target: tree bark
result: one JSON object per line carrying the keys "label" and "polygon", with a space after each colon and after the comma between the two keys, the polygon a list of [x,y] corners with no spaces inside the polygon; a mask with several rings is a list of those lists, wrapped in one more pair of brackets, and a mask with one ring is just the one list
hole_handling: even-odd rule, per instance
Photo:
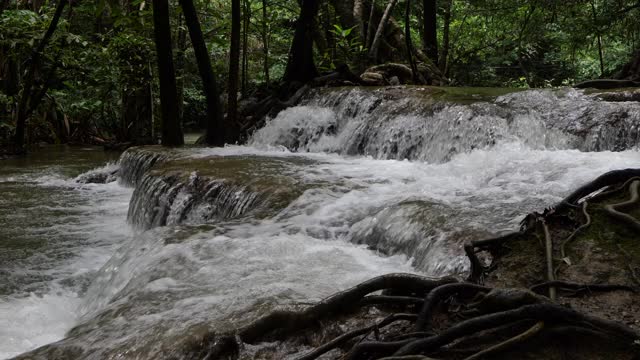
{"label": "tree bark", "polygon": [[207,144],[215,146],[223,146],[225,139],[225,130],[223,120],[222,108],[220,102],[218,90],[210,59],[195,7],[192,0],[180,0],[194,51],[206,98],[207,110],[207,119],[205,140]]}
{"label": "tree bark", "polygon": [[242,70],[241,87],[241,91],[242,97],[245,97],[247,93],[248,81],[248,66],[249,62],[248,49],[248,44],[249,22],[251,14],[250,11],[250,4],[248,0],[243,0],[243,37],[242,44],[243,42],[242,57]]}
{"label": "tree bark", "polygon": [[453,0],[445,0],[445,6],[443,18],[444,23],[443,26],[443,40],[442,53],[439,57],[438,65],[443,75],[447,78],[448,66],[448,61],[450,45],[450,29],[452,6]]}
{"label": "tree bark", "polygon": [[354,20],[356,24],[359,36],[360,36],[362,43],[364,43],[366,34],[365,35],[364,20],[364,0],[354,0],[353,13]]}
{"label": "tree bark", "polygon": [[414,60],[413,55],[413,50],[410,28],[411,1],[412,0],[406,0],[405,9],[405,38],[407,50],[407,55],[409,63],[411,68],[412,74],[412,80],[414,84],[419,83],[417,66]]}
{"label": "tree bark", "polygon": [[436,0],[423,0],[423,21],[422,36],[423,48],[426,55],[432,60],[434,64],[438,64],[438,53],[437,30],[437,7]]}
{"label": "tree bark", "polygon": [[240,52],[241,8],[240,0],[232,0],[232,21],[230,47],[229,72],[228,97],[227,114],[227,121],[229,125],[235,127],[237,124],[237,116],[238,98],[237,100],[240,60]]}
{"label": "tree bark", "polygon": [[380,45],[380,43],[383,37],[385,28],[388,21],[391,15],[392,10],[397,2],[397,0],[390,0],[380,21],[376,32],[370,47],[369,56],[374,62],[377,60],[378,52]]}
{"label": "tree bark", "polygon": [[376,7],[376,0],[371,0],[371,3],[369,17],[367,25],[367,30],[365,38],[363,42],[366,47],[369,48],[373,39],[372,39],[374,32],[375,25],[374,22],[374,18]]}
{"label": "tree bark", "polygon": [[183,18],[179,17],[178,23],[176,47],[175,64],[176,75],[177,95],[176,101],[178,109],[178,118],[180,123],[184,124],[184,85],[185,63],[185,54],[187,47],[187,30],[184,29]]}
{"label": "tree bark", "polygon": [[268,31],[268,27],[267,23],[268,19],[267,14],[267,0],[262,0],[262,32],[263,52],[264,58],[263,62],[265,81],[266,85],[269,86],[270,79],[269,70],[270,67],[269,62],[269,50]]}
{"label": "tree bark", "polygon": [[16,112],[16,127],[15,140],[16,152],[21,153],[25,153],[25,143],[26,121],[32,111],[37,105],[41,97],[37,96],[34,86],[36,73],[40,67],[41,58],[44,50],[54,33],[56,29],[65,7],[69,2],[66,0],[60,0],[56,7],[54,15],[43,37],[33,51],[29,62],[29,66],[21,97],[18,103],[18,108]]}
{"label": "tree bark", "polygon": [[300,82],[305,83],[318,76],[318,72],[313,57],[313,24],[319,9],[319,4],[318,0],[303,0],[299,17],[297,21],[288,61],[283,80],[286,82]]}
{"label": "tree bark", "polygon": [[594,1],[591,1],[590,6],[591,4],[592,13],[594,24],[596,27],[596,33],[598,49],[599,60],[600,68],[600,76],[604,76],[604,64],[602,44],[602,38],[601,33],[599,27],[597,23],[598,19],[597,18],[597,14],[595,5]]}
{"label": "tree bark", "polygon": [[159,82],[160,84],[160,98],[162,118],[162,145],[167,146],[179,146],[184,144],[184,140],[182,132],[181,125],[178,120],[178,111],[176,101],[177,96],[175,72],[173,60],[168,0],[152,0],[153,10],[154,33],[157,56]]}

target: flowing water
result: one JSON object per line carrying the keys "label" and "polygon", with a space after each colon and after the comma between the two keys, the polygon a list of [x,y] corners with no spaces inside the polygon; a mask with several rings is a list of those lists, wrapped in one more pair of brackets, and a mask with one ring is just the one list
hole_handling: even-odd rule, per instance
{"label": "flowing water", "polygon": [[[106,160],[94,151],[46,152],[46,158],[30,157],[32,163],[0,162],[0,260],[0,358],[11,357],[50,342],[61,341],[30,353],[35,357],[100,358],[154,358],[179,354],[192,338],[206,333],[230,331],[276,308],[309,303],[374,276],[392,272],[415,272],[434,276],[464,274],[468,265],[461,249],[464,241],[515,229],[525,213],[552,205],[573,189],[607,170],[640,166],[640,104],[633,102],[609,102],[572,90],[536,90],[502,94],[494,92],[442,93],[429,88],[366,90],[344,89],[318,93],[275,117],[244,146],[229,146],[223,149],[131,149],[121,156],[119,165],[103,165]],[[115,169],[119,167],[118,182],[107,182]],[[80,172],[99,165],[98,169],[78,177]]]}

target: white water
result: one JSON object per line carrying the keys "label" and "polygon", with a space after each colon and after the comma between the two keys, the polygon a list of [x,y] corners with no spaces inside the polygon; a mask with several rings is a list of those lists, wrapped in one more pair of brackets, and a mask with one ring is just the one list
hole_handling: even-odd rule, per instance
{"label": "white water", "polygon": [[15,257],[2,265],[2,270],[5,277],[2,284],[13,291],[0,294],[0,359],[8,358],[37,347],[61,339],[78,319],[82,295],[94,273],[108,260],[117,246],[131,234],[124,220],[132,190],[114,184],[78,184],[72,179],[60,173],[65,165],[44,167],[36,167],[34,171],[3,177],[0,185],[4,193],[0,205],[4,226],[15,227],[0,231],[0,235],[12,236],[14,241],[44,241],[44,245],[34,250],[32,254],[15,253]]}
{"label": "white water", "polygon": [[[223,157],[248,160],[238,171],[269,176],[270,188],[293,194],[288,203],[261,217],[249,212],[239,218],[225,217],[198,224],[197,215],[182,223],[173,219],[169,224],[132,235],[125,221],[129,191],[114,183],[81,185],[58,179],[55,187],[68,187],[79,202],[53,206],[66,206],[78,217],[60,225],[60,231],[88,237],[72,260],[53,268],[55,274],[43,294],[11,299],[0,306],[0,321],[6,315],[12,325],[0,331],[0,347],[6,357],[61,338],[75,325],[62,344],[84,348],[83,358],[157,358],[178,354],[188,335],[211,331],[222,332],[238,327],[277,307],[317,300],[376,275],[402,271],[436,275],[464,273],[467,264],[460,247],[467,240],[516,228],[524,214],[552,205],[576,187],[609,170],[640,166],[638,150],[587,152],[572,149],[597,143],[613,146],[609,131],[588,134],[586,140],[565,130],[584,117],[585,109],[597,110],[598,117],[625,108],[633,125],[637,118],[637,104],[597,103],[574,92],[560,99],[545,92],[528,92],[501,98],[494,104],[438,106],[435,110],[416,109],[410,102],[375,105],[386,109],[381,118],[363,113],[377,99],[355,92],[336,100],[329,96],[283,112],[252,138],[251,146],[232,146],[222,149],[188,149],[172,152],[170,157],[185,158]],[[159,177],[147,190],[147,209],[159,199],[171,210],[184,211],[185,198],[168,199],[150,193],[164,185]],[[86,292],[66,285],[63,279],[89,273],[105,263],[90,279]],[[146,183],[137,167],[125,175],[127,184]],[[126,161],[150,163],[151,157],[140,160],[128,153]],[[562,127],[548,126],[553,116]],[[48,180],[36,186],[51,186]]]}

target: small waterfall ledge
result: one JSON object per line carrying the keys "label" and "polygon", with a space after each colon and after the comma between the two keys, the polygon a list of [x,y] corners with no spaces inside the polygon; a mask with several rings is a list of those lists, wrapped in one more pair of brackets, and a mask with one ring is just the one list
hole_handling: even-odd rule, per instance
{"label": "small waterfall ledge", "polygon": [[298,196],[304,191],[304,187],[295,187],[299,182],[287,176],[295,162],[282,159],[253,156],[219,156],[215,155],[196,158],[188,157],[192,154],[188,148],[181,151],[169,150],[165,153],[158,147],[129,149],[123,156],[120,163],[121,183],[134,185],[135,189],[130,204],[127,220],[137,229],[144,230],[160,226],[186,224],[202,224],[214,221],[238,218],[250,212],[254,218],[261,218],[272,215]]}

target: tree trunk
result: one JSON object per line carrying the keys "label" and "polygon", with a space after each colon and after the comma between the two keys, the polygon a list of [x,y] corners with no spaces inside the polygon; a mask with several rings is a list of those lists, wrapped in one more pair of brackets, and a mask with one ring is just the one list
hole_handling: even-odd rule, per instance
{"label": "tree trunk", "polygon": [[181,16],[178,21],[176,48],[175,64],[176,76],[177,98],[176,98],[178,118],[180,123],[184,125],[184,85],[185,63],[185,54],[187,47],[187,30],[184,28],[183,19]]}
{"label": "tree trunk", "polygon": [[386,25],[391,15],[392,10],[397,2],[397,0],[390,0],[380,21],[376,32],[370,47],[369,56],[376,63],[379,47],[380,47],[380,43],[382,39]]}
{"label": "tree trunk", "polygon": [[154,33],[157,56],[159,82],[160,84],[160,97],[162,120],[162,145],[167,146],[179,146],[184,144],[184,140],[182,132],[181,125],[178,120],[178,116],[176,100],[177,96],[175,72],[173,60],[168,0],[152,0],[153,10]]}
{"label": "tree trunk", "polygon": [[237,109],[238,99],[237,101],[240,60],[240,47],[241,13],[241,5],[240,0],[232,0],[232,21],[230,45],[229,75],[228,94],[227,117],[227,122],[230,126],[237,127]]}
{"label": "tree trunk", "polygon": [[452,6],[453,0],[445,0],[445,5],[443,18],[444,22],[443,27],[443,40],[442,53],[439,58],[438,65],[443,75],[447,78],[448,66],[448,60],[450,45],[450,38],[449,40]]}
{"label": "tree trunk", "polygon": [[371,0],[371,3],[369,17],[367,26],[367,30],[365,38],[363,42],[366,47],[369,48],[373,39],[372,39],[374,32],[375,25],[374,22],[374,18],[376,7],[376,0]]}
{"label": "tree trunk", "polygon": [[248,81],[248,66],[249,62],[248,49],[248,44],[249,22],[251,14],[250,11],[250,4],[248,0],[243,0],[243,34],[242,65],[242,72],[241,91],[242,97],[245,97],[247,93]]}
{"label": "tree trunk", "polygon": [[61,17],[64,9],[68,2],[67,0],[60,0],[56,7],[54,15],[43,37],[33,51],[29,62],[29,66],[16,113],[16,127],[15,140],[16,151],[19,153],[25,153],[25,143],[26,121],[33,109],[38,105],[39,98],[35,93],[34,85],[36,73],[40,67],[40,61],[44,50],[54,33]]}
{"label": "tree trunk", "polygon": [[419,83],[417,66],[414,60],[412,50],[413,49],[410,28],[411,1],[412,0],[406,0],[405,9],[405,38],[407,50],[407,55],[408,59],[412,72],[412,80],[414,84]]}
{"label": "tree trunk", "polygon": [[140,145],[152,143],[151,126],[152,101],[150,87],[146,84],[135,84],[142,86],[131,89],[124,89],[122,93],[122,120],[123,126],[121,138],[124,142],[129,140],[138,145]]}
{"label": "tree trunk", "polygon": [[296,23],[296,27],[287,65],[284,76],[284,82],[293,82],[295,81],[305,83],[318,76],[318,72],[313,57],[313,27],[314,21],[319,9],[319,4],[318,0],[303,0],[302,2],[300,15]]}
{"label": "tree trunk", "polygon": [[354,0],[353,13],[354,20],[357,27],[358,33],[361,39],[362,43],[364,43],[366,34],[365,35],[364,18],[364,0]]}
{"label": "tree trunk", "polygon": [[195,8],[192,0],[180,0],[181,5],[194,49],[199,71],[202,81],[207,103],[207,108],[206,143],[215,146],[223,146],[225,139],[225,132],[222,113],[217,86],[210,59]]}
{"label": "tree trunk", "polygon": [[265,81],[267,88],[269,85],[270,80],[269,71],[269,50],[268,31],[268,27],[267,23],[268,19],[267,14],[267,0],[262,0],[262,32],[263,52],[264,58],[263,62]]}
{"label": "tree trunk", "polygon": [[604,64],[602,44],[602,38],[601,33],[599,27],[597,23],[598,19],[597,18],[597,14],[595,4],[592,0],[590,6],[591,4],[592,13],[594,24],[596,27],[596,33],[598,49],[599,60],[600,68],[600,77],[604,76]]}
{"label": "tree trunk", "polygon": [[437,30],[437,7],[436,0],[423,0],[423,21],[422,36],[423,48],[426,55],[432,60],[434,64],[438,64],[438,53]]}

